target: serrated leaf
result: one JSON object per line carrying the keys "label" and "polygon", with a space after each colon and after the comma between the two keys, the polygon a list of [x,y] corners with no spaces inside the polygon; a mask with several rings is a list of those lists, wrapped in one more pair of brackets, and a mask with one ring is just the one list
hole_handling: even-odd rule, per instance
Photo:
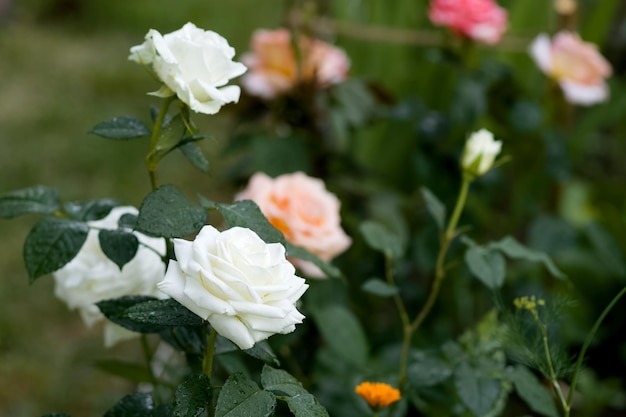
{"label": "serrated leaf", "polygon": [[164,300],[150,300],[138,303],[131,306],[126,309],[121,316],[122,319],[127,319],[136,323],[149,324],[163,326],[189,326],[193,327],[202,325],[202,319],[182,305],[177,301],[173,299],[168,299]]}
{"label": "serrated leaf", "polygon": [[367,360],[369,347],[362,327],[355,315],[349,310],[343,306],[335,304],[331,304],[312,311],[312,316],[330,349],[337,355],[352,365],[360,366],[364,366]]}
{"label": "serrated leaf", "polygon": [[98,237],[101,248],[105,255],[118,266],[121,270],[125,264],[132,260],[137,253],[139,241],[135,235],[131,232],[118,229],[119,230],[100,230],[98,233]]}
{"label": "serrated leaf", "polygon": [[259,389],[256,383],[248,379],[240,373],[236,373],[229,377],[222,389],[218,398],[215,413],[215,417],[266,417],[271,415],[274,410],[276,402],[274,395],[267,391]]}
{"label": "serrated leaf", "polygon": [[98,123],[91,131],[92,133],[105,138],[120,140],[124,140],[142,137],[150,135],[150,131],[140,119],[132,116],[120,116],[109,120]]}
{"label": "serrated leaf", "polygon": [[294,415],[296,417],[329,417],[328,411],[325,409],[313,395],[309,393],[305,393],[294,397],[288,397],[286,401],[290,410]]}
{"label": "serrated leaf", "polygon": [[164,326],[138,322],[125,316],[126,311],[133,306],[146,302],[156,300],[156,298],[148,296],[125,296],[115,299],[99,301],[96,304],[102,313],[111,321],[129,330],[140,333],[157,333],[164,330]]}
{"label": "serrated leaf", "polygon": [[465,254],[465,261],[472,274],[488,287],[492,289],[500,288],[504,282],[506,267],[506,263],[504,258],[501,253],[487,249],[481,246],[473,246],[468,249]]}
{"label": "serrated leaf", "polygon": [[445,228],[446,214],[446,207],[429,189],[425,187],[421,187],[420,191],[424,200],[426,207],[428,211],[434,219],[439,229],[439,230],[443,231]]}
{"label": "serrated leaf", "polygon": [[256,343],[253,347],[242,351],[250,356],[251,356],[264,362],[273,364],[277,366],[280,364],[276,356],[271,347],[267,341],[261,341]]}
{"label": "serrated leaf", "polygon": [[551,417],[559,417],[559,413],[557,409],[552,395],[534,374],[525,367],[517,365],[511,374],[511,378],[514,384],[515,389],[522,400],[523,399],[532,410],[544,416]]}
{"label": "serrated leaf", "polygon": [[86,223],[50,217],[45,217],[38,222],[30,232],[25,241],[23,255],[31,283],[37,278],[45,274],[53,272],[61,268],[74,258],[81,248],[87,237],[89,229]]}
{"label": "serrated leaf", "polygon": [[197,168],[203,172],[208,173],[209,171],[209,163],[202,151],[194,142],[189,142],[179,146],[179,148],[185,157],[191,162],[193,166]]}
{"label": "serrated leaf", "polygon": [[367,280],[362,286],[362,289],[367,292],[381,297],[390,297],[395,295],[399,293],[399,289],[395,286],[394,286],[380,279],[375,278]]}
{"label": "serrated leaf", "polygon": [[458,394],[462,401],[474,415],[478,417],[486,415],[497,403],[501,389],[501,381],[484,375],[472,368],[464,361],[456,370],[454,374],[454,384]]}
{"label": "serrated leaf", "polygon": [[134,383],[149,382],[151,378],[150,374],[145,364],[139,364],[125,361],[111,360],[100,360],[95,363],[95,366],[99,369],[113,375],[118,376]]}
{"label": "serrated leaf", "polygon": [[250,229],[256,232],[265,242],[272,243],[278,242],[285,244],[285,239],[281,232],[272,226],[262,213],[257,204],[250,200],[241,200],[231,204],[217,204],[217,208],[220,213],[229,227],[242,227]]}
{"label": "serrated leaf", "polygon": [[205,225],[208,217],[207,211],[199,205],[193,203],[186,198],[180,189],[173,185],[164,185],[147,195],[140,208],[136,226],[136,230],[148,235],[168,238],[181,237],[197,232]]}
{"label": "serrated leaf", "polygon": [[566,279],[566,275],[559,270],[548,255],[542,252],[530,249],[523,245],[514,238],[510,236],[507,236],[499,241],[490,243],[487,247],[491,249],[496,249],[501,251],[508,256],[514,259],[522,259],[530,261],[543,263],[544,265],[553,276],[560,279]]}
{"label": "serrated leaf", "polygon": [[196,374],[188,377],[179,385],[176,391],[175,398],[174,417],[204,417],[207,412],[207,406],[210,405],[212,393],[209,378],[203,374]]}
{"label": "serrated leaf", "polygon": [[90,221],[102,219],[108,215],[112,209],[120,205],[120,201],[113,199],[98,199],[94,200],[77,202],[69,202],[64,204],[64,208],[65,212],[77,220],[86,221]]}
{"label": "serrated leaf", "polygon": [[404,251],[399,237],[394,234],[383,225],[374,221],[365,221],[360,226],[360,230],[366,242],[370,248],[383,252],[387,256],[393,258],[397,258],[401,257]]}
{"label": "serrated leaf", "polygon": [[103,417],[151,417],[154,404],[151,395],[147,393],[134,393],[124,397],[112,408],[105,413]]}
{"label": "serrated leaf", "polygon": [[0,218],[12,218],[23,214],[32,213],[50,214],[55,212],[59,207],[59,194],[58,190],[45,186],[40,185],[14,191],[0,195]]}
{"label": "serrated leaf", "polygon": [[418,361],[411,364],[407,370],[407,377],[413,387],[430,387],[438,384],[446,380],[452,376],[453,372],[449,364],[436,357],[430,356],[424,356]]}
{"label": "serrated leaf", "polygon": [[264,389],[269,391],[273,391],[280,395],[295,396],[306,393],[308,392],[297,379],[287,372],[283,370],[277,369],[267,365],[264,365],[261,376],[261,382]]}

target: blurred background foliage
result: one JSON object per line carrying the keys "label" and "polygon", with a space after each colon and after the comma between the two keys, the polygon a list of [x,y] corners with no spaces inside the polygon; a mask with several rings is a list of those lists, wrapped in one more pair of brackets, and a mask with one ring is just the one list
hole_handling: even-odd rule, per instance
{"label": "blurred background foliage", "polygon": [[[575,301],[555,330],[569,354],[575,354],[596,317],[626,281],[626,201],[624,197],[626,142],[626,4],[620,0],[581,0],[574,25],[585,40],[595,42],[613,65],[610,101],[590,108],[573,108],[564,103],[557,88],[538,71],[525,49],[538,32],[554,32],[562,25],[549,0],[499,1],[509,11],[510,27],[501,46],[477,47],[468,52],[455,38],[428,23],[426,0],[213,1],[180,0],[176,2],[84,0],[0,0],[0,193],[41,183],[59,188],[65,201],[110,197],[138,206],[150,187],[143,163],[146,142],[112,143],[86,134],[97,122],[125,113],[147,119],[155,82],[127,58],[129,47],[140,43],[149,27],[168,33],[188,21],[224,35],[240,54],[247,50],[252,31],[292,23],[344,48],[351,59],[353,81],[334,87],[327,94],[306,98],[327,111],[318,120],[288,99],[273,109],[246,96],[214,117],[196,117],[200,130],[217,138],[201,145],[210,157],[211,175],[204,176],[175,156],[160,167],[162,181],[178,184],[190,197],[198,193],[227,202],[253,171],[262,170],[274,175],[299,169],[326,179],[328,187],[342,199],[345,228],[354,239],[353,248],[337,260],[349,283],[327,282],[314,284],[306,296],[320,304],[334,300],[351,306],[363,323],[373,352],[384,362],[398,354],[392,349],[377,351],[390,339],[399,339],[399,326],[389,301],[363,293],[359,287],[369,278],[383,275],[383,259],[371,254],[359,234],[359,224],[366,219],[378,220],[402,237],[407,251],[397,266],[398,284],[412,311],[418,311],[429,289],[437,247],[437,231],[426,211],[418,188],[427,186],[450,208],[459,187],[458,159],[468,132],[484,126],[493,131],[512,160],[474,184],[461,223],[473,225],[468,235],[480,244],[511,234],[532,248],[547,252],[570,278],[566,283],[553,279],[542,268],[524,262],[510,263],[504,288],[496,295],[486,289],[460,265],[448,279],[434,311],[415,343],[425,349],[458,337],[465,329],[475,326],[499,299],[508,305],[513,297],[530,294],[566,295]],[[100,329],[86,330],[78,317],[52,296],[52,280],[42,279],[30,287],[21,258],[21,244],[34,220],[27,217],[0,224],[0,415],[23,417],[54,411],[97,416],[134,387],[93,367],[94,358],[141,358],[132,342],[104,351]],[[578,412],[585,416],[623,415],[626,405],[626,321],[623,303],[610,315],[589,352],[588,367],[580,383],[586,399]],[[323,404],[351,394],[353,379],[338,387],[343,369],[324,351],[313,366],[309,353],[298,354],[303,371],[317,371],[318,393]],[[263,118],[273,112],[292,118],[288,130]],[[451,255],[461,258],[461,245],[456,245]],[[388,312],[370,320],[371,311]],[[513,401],[510,415],[520,415]],[[300,332],[313,332],[308,322]]]}

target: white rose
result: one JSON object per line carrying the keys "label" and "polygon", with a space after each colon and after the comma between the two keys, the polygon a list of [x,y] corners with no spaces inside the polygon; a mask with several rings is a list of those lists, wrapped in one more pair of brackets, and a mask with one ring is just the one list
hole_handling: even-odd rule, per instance
{"label": "white rose", "polygon": [[[63,267],[53,273],[55,284],[55,295],[66,303],[70,309],[78,309],[84,322],[90,326],[104,317],[95,304],[99,301],[116,298],[127,295],[139,295],[164,296],[155,286],[165,275],[165,266],[159,254],[166,254],[166,245],[164,239],[149,237],[139,233],[135,234],[140,243],[135,257],[121,269],[102,252],[98,237],[99,229],[118,229],[118,221],[123,214],[138,214],[137,208],[127,206],[114,208],[104,219],[88,222],[90,229],[86,240],[76,257]],[[108,321],[105,326],[105,345],[109,346],[120,340],[133,334]]]}
{"label": "white rose", "polygon": [[225,86],[231,79],[243,74],[247,69],[243,64],[232,61],[235,51],[222,36],[214,32],[200,29],[190,22],[178,30],[164,35],[153,29],[148,32],[142,45],[132,46],[129,59],[152,68],[157,77],[165,84],[160,90],[152,94],[164,97],[176,95],[194,111],[207,114],[216,114],[223,104],[239,101],[240,88],[236,86]]}
{"label": "white rose", "polygon": [[491,169],[496,157],[500,153],[502,142],[494,140],[493,134],[489,131],[485,129],[481,129],[470,136],[466,143],[461,162],[463,169],[474,176],[481,176]]}
{"label": "white rose", "polygon": [[278,243],[267,244],[255,233],[248,229],[236,227],[220,232],[211,226],[204,226],[193,242],[180,239],[173,239],[177,261],[170,261],[164,280],[157,285],[162,291],[208,322],[221,335],[229,339],[242,349],[251,348],[256,342],[266,339],[276,333],[289,333],[295,330],[295,324],[301,323],[304,317],[294,305],[308,287],[305,280],[295,275],[295,268],[286,260],[284,247]]}

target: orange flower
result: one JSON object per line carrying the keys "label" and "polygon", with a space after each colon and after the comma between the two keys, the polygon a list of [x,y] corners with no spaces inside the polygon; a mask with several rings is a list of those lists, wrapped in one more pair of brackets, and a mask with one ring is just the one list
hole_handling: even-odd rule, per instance
{"label": "orange flower", "polygon": [[379,382],[364,382],[355,387],[355,392],[367,401],[370,406],[377,409],[385,407],[395,402],[400,400],[401,396],[400,391],[388,384]]}

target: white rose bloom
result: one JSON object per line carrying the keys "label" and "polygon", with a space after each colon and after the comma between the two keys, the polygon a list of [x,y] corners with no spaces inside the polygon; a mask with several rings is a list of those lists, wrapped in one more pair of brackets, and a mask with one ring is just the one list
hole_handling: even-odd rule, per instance
{"label": "white rose bloom", "polygon": [[500,153],[502,142],[494,140],[493,134],[489,131],[485,129],[481,129],[470,136],[466,143],[461,162],[463,169],[475,176],[481,176],[491,169],[496,157]]}
{"label": "white rose bloom", "polygon": [[308,287],[305,280],[295,275],[295,268],[286,260],[284,247],[278,243],[267,244],[255,233],[249,229],[236,227],[220,232],[211,226],[204,226],[193,242],[180,239],[173,239],[177,261],[170,261],[164,280],[157,285],[162,291],[208,322],[221,335],[229,339],[242,349],[251,348],[255,343],[278,333],[286,334],[295,330],[295,324],[301,323],[304,317],[294,305]]}
{"label": "white rose bloom", "polygon": [[[164,239],[149,237],[139,233],[135,234],[140,243],[135,257],[121,269],[102,252],[99,242],[97,229],[118,229],[118,221],[123,214],[138,214],[137,208],[128,206],[114,208],[104,219],[88,222],[90,229],[86,240],[76,257],[60,269],[53,273],[55,284],[55,295],[66,303],[70,309],[78,309],[84,322],[89,326],[104,318],[95,303],[103,300],[116,298],[127,295],[146,295],[164,297],[156,286],[165,274],[165,266],[159,254],[165,255],[166,247]],[[133,333],[108,321],[105,325],[105,345],[109,346],[122,339],[130,337]]]}
{"label": "white rose bloom", "polygon": [[149,30],[142,45],[138,45],[131,48],[130,60],[150,67],[161,81],[165,84],[160,90],[152,94],[164,97],[176,95],[194,111],[207,114],[216,114],[223,104],[239,101],[240,86],[225,86],[232,78],[242,75],[247,69],[242,63],[232,61],[235,51],[222,36],[214,32],[200,29],[190,22],[178,30],[164,35],[153,29]]}

